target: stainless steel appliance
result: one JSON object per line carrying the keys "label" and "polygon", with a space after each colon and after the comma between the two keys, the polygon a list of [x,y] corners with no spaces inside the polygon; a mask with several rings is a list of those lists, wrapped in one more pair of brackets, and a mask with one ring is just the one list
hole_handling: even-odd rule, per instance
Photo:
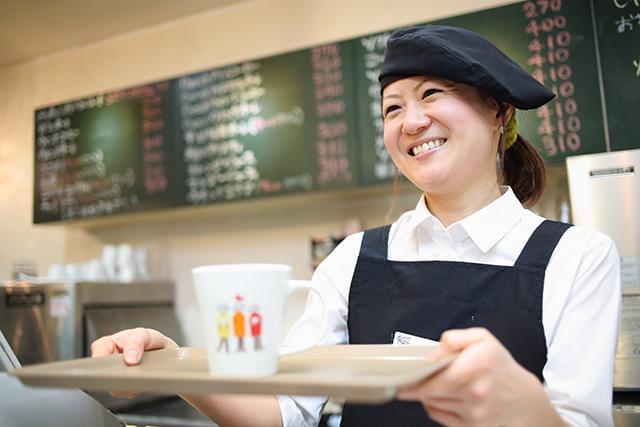
{"label": "stainless steel appliance", "polygon": [[20,363],[24,365],[72,358],[76,356],[75,305],[74,300],[75,296],[74,285],[70,283],[37,284],[17,281],[4,283],[0,289],[0,328],[5,334]]}
{"label": "stainless steel appliance", "polygon": [[573,223],[601,231],[613,238],[621,257],[621,274],[623,289],[640,288],[640,149],[569,157],[566,161],[570,193]]}
{"label": "stainless steel appliance", "polygon": [[[183,334],[174,310],[174,288],[172,282],[112,283],[81,282],[77,283],[36,283],[21,281],[12,281],[0,285],[0,329],[5,335],[18,360],[24,365],[89,356],[91,343],[99,337],[125,329],[142,326],[156,329],[175,340],[180,345],[184,345]],[[152,424],[158,426],[214,426],[207,418],[177,396],[170,396],[145,394],[131,400],[114,398],[105,392],[88,392],[99,402],[129,424]]]}
{"label": "stainless steel appliance", "polygon": [[183,335],[174,311],[174,291],[172,282],[116,283],[74,282],[64,283],[54,283],[18,281],[9,281],[0,285],[0,326],[19,361],[24,365],[82,357],[90,355],[90,343],[97,338],[124,329],[142,326],[158,329],[181,344],[183,340]]}
{"label": "stainless steel appliance", "polygon": [[[570,194],[572,218],[575,224],[598,230],[608,235],[615,241],[621,259],[622,298],[622,317],[614,373],[614,412],[618,425],[640,425],[640,168],[640,149],[569,157],[566,162]],[[627,419],[633,419],[632,424],[623,424],[623,416]]]}

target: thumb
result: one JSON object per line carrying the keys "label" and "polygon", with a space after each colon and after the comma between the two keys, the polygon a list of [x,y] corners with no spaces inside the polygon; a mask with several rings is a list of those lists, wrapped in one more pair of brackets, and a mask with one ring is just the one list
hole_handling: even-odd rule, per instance
{"label": "thumb", "polygon": [[175,342],[154,329],[140,328],[122,331],[112,336],[113,340],[120,349],[124,355],[124,359],[127,365],[134,365],[139,364],[145,351],[164,348],[174,348],[178,347]]}
{"label": "thumb", "polygon": [[490,333],[486,328],[475,327],[474,328],[449,330],[444,332],[441,337],[440,342],[441,346],[439,351],[443,354],[458,352],[471,345],[486,339],[492,335]]}

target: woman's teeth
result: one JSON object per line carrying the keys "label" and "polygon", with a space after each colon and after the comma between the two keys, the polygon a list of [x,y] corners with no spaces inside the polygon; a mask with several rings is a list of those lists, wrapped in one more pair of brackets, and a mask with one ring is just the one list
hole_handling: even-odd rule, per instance
{"label": "woman's teeth", "polygon": [[447,139],[436,139],[438,140],[433,140],[416,146],[412,148],[412,153],[415,157],[416,156],[422,153],[439,147],[446,143]]}

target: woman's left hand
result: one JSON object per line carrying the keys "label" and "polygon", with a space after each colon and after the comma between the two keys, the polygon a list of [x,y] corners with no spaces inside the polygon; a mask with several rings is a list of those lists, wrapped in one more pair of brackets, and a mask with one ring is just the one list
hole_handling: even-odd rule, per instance
{"label": "woman's left hand", "polygon": [[517,363],[506,349],[490,332],[483,328],[472,328],[446,331],[441,338],[441,346],[434,359],[455,351],[460,353],[450,365],[435,375],[416,385],[399,392],[397,398],[403,400],[417,400],[421,402],[432,419],[447,426],[492,426],[520,424],[529,417],[535,417],[536,405],[531,402],[543,392],[542,385],[536,377]]}

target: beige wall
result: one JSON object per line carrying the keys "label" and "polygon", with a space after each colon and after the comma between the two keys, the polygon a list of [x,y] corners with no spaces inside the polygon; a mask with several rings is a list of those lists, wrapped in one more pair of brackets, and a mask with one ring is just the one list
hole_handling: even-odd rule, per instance
{"label": "beige wall", "polygon": [[[213,12],[124,35],[97,43],[80,47],[0,70],[0,279],[10,278],[12,262],[29,259],[35,262],[42,275],[52,262],[81,262],[97,256],[103,243],[127,242],[151,249],[153,274],[157,277],[170,278],[177,283],[177,304],[190,344],[200,344],[189,271],[192,266],[208,263],[258,261],[291,263],[296,277],[305,278],[311,275],[309,236],[336,233],[349,218],[360,218],[366,227],[383,223],[390,199],[390,187],[385,187],[307,195],[289,196],[194,209],[188,208],[159,214],[130,216],[80,225],[32,225],[33,159],[34,153],[33,115],[36,107],[114,89],[172,77],[225,64],[262,57],[387,29],[513,2],[493,0],[462,0],[443,2],[416,0],[264,0],[247,2]],[[567,192],[554,191],[540,210],[551,217],[556,216],[557,204]],[[416,191],[405,186],[400,201],[401,208],[411,208],[417,200]]]}

